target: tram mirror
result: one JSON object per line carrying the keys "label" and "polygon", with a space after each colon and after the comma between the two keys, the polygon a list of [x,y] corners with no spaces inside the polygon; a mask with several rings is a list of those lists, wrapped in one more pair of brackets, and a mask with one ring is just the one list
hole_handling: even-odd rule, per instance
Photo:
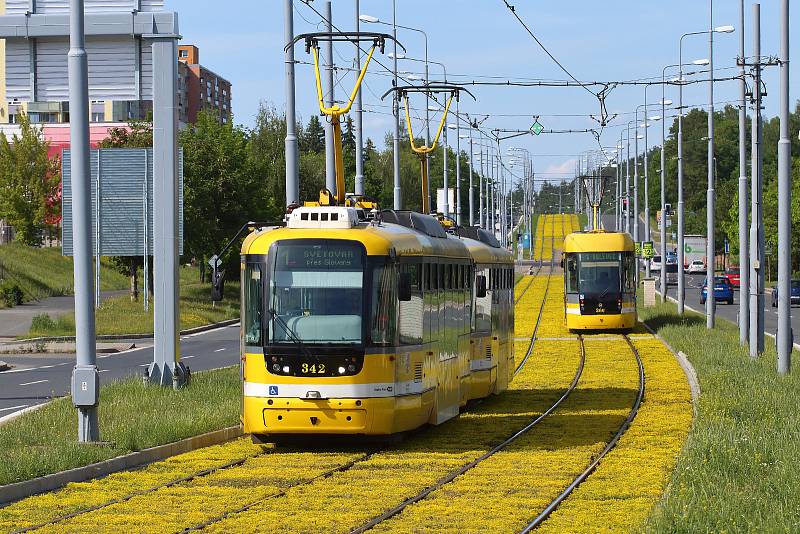
{"label": "tram mirror", "polygon": [[560,261],[560,266],[563,270],[564,266],[564,261],[563,257]]}
{"label": "tram mirror", "polygon": [[224,291],[225,271],[218,271],[214,269],[211,275],[211,281],[212,285],[211,290],[211,297],[212,301],[218,302],[223,300]]}
{"label": "tram mirror", "polygon": [[476,278],[476,298],[482,298],[486,297],[487,292],[486,283],[486,277],[483,275],[478,275]]}
{"label": "tram mirror", "polygon": [[411,273],[400,273],[399,280],[398,297],[399,301],[406,302],[411,301]]}

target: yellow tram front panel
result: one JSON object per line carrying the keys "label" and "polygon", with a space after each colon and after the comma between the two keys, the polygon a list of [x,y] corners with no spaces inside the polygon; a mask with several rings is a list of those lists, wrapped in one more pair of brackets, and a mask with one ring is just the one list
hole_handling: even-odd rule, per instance
{"label": "yellow tram front panel", "polygon": [[634,245],[630,236],[626,233],[591,231],[571,233],[565,238],[563,255],[565,323],[570,330],[613,330],[634,328],[637,323]]}

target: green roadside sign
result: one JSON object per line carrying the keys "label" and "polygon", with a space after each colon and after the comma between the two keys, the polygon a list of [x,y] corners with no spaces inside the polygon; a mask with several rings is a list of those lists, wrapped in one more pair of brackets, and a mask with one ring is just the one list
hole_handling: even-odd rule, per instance
{"label": "green roadside sign", "polygon": [[635,257],[641,257],[642,253],[641,243],[639,242],[635,242]]}
{"label": "green roadside sign", "polygon": [[647,242],[642,242],[642,246],[643,256],[646,259],[651,259],[655,256],[654,243],[651,241],[645,241]]}
{"label": "green roadside sign", "polygon": [[540,135],[544,129],[544,127],[537,119],[531,127],[531,131],[536,135]]}

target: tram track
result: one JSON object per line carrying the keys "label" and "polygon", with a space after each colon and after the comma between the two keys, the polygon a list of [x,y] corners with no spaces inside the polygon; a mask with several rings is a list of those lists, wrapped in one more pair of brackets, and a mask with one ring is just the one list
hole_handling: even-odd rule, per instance
{"label": "tram track", "polygon": [[[542,524],[576,488],[591,475],[606,456],[613,449],[630,426],[637,414],[644,396],[645,386],[645,377],[642,359],[638,351],[627,334],[622,336],[635,358],[638,369],[638,393],[629,413],[605,447],[583,471],[527,525],[519,532],[526,534],[532,531]],[[583,338],[580,336],[582,355],[585,351]]]}
{"label": "tram track", "polygon": [[[585,351],[581,336],[577,336],[580,341],[580,354],[578,366],[570,384],[559,398],[549,407],[519,430],[491,449],[468,463],[440,478],[433,484],[427,487],[415,495],[404,500],[402,502],[354,529],[350,530],[350,534],[359,534],[372,529],[404,511],[408,507],[423,500],[431,494],[455,480],[486,460],[507,449],[557,409],[570,395],[577,387],[583,372],[585,364]],[[521,369],[528,357],[532,353],[536,338],[534,329],[526,357],[520,365],[517,370]],[[541,318],[541,309],[540,315],[537,319],[537,327]]]}

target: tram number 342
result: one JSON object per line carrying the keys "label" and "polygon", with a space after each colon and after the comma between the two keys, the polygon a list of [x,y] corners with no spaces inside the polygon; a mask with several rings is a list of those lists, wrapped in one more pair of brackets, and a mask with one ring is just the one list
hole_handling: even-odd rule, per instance
{"label": "tram number 342", "polygon": [[302,363],[301,366],[301,374],[325,374],[326,368],[325,364],[321,363],[316,364]]}

